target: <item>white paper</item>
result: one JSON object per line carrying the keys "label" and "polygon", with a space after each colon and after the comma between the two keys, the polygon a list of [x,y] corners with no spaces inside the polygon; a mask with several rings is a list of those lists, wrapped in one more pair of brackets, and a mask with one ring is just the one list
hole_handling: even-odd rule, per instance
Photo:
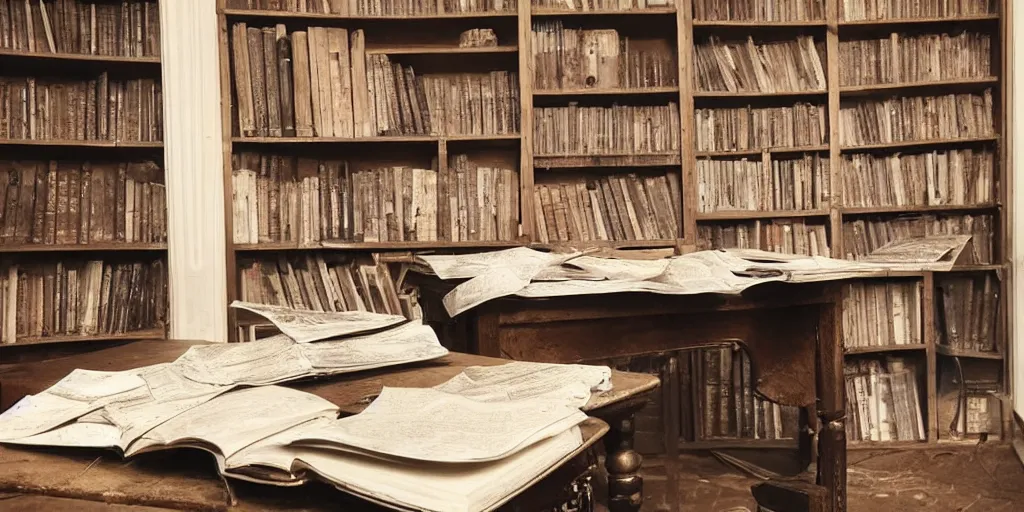
{"label": "white paper", "polygon": [[390,365],[422,361],[434,359],[447,355],[448,351],[440,343],[433,329],[415,320],[406,324],[374,334],[358,336],[337,340],[331,340],[299,345],[298,350],[317,372],[323,374],[372,369]]}
{"label": "white paper", "polygon": [[289,337],[282,334],[246,343],[216,344],[193,346],[174,363],[187,378],[201,383],[224,385],[270,385],[313,374],[313,366],[305,357],[298,344]]}
{"label": "white paper", "polygon": [[504,365],[467,367],[464,371],[452,379],[433,388],[479,401],[509,401],[536,398],[563,402],[574,407],[583,407],[590,400],[592,391],[603,392],[611,389],[611,370],[606,366],[597,366],[524,362],[511,362]]}
{"label": "white paper", "polygon": [[73,420],[99,407],[98,403],[89,403],[65,398],[45,392],[37,394],[25,396],[0,416],[0,440],[7,441],[14,440],[42,433]]}
{"label": "white paper", "polygon": [[358,311],[338,312],[325,312],[298,310],[292,308],[235,301],[231,306],[235,308],[246,310],[265,318],[275,325],[280,331],[299,343],[305,343],[337,337],[353,335],[381,329],[405,322],[405,318],[401,316]]}
{"label": "white paper", "polygon": [[40,446],[72,447],[85,448],[101,448],[106,449],[119,447],[121,438],[121,429],[109,423],[88,422],[76,421],[36,435],[5,442],[10,444]]}

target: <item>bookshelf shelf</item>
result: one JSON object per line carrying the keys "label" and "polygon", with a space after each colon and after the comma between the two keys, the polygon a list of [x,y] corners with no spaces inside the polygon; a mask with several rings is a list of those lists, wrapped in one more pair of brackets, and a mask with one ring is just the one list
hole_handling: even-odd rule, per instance
{"label": "bookshelf shelf", "polygon": [[114,334],[76,335],[37,337],[28,337],[18,338],[15,343],[0,345],[0,348],[5,347],[14,347],[34,345],[89,342],[104,341],[135,340],[157,340],[166,338],[165,330],[163,327],[148,330]]}
{"label": "bookshelf shelf", "polygon": [[957,266],[948,271],[943,273],[957,273],[980,272],[986,272],[1006,270],[1006,265],[998,264],[988,264],[984,265],[973,265]]}
{"label": "bookshelf shelf", "polygon": [[90,252],[113,251],[164,251],[168,248],[165,243],[146,244],[124,243],[97,243],[93,244],[30,244],[8,245],[0,245],[0,253],[32,253],[55,252]]}
{"label": "bookshelf shelf", "polygon": [[675,7],[666,7],[639,9],[612,10],[608,9],[590,10],[571,10],[533,7],[531,10],[531,17],[561,17],[584,16],[663,16],[677,13]]}
{"label": "bookshelf shelf", "polygon": [[783,218],[827,217],[830,212],[823,210],[774,210],[766,211],[744,210],[737,210],[733,211],[703,212],[697,213],[697,221],[745,220]]}
{"label": "bookshelf shelf", "polygon": [[997,77],[982,77],[984,78],[963,79],[936,81],[902,83],[890,84],[880,84],[849,86],[841,86],[840,93],[844,95],[856,95],[874,93],[887,93],[912,92],[917,89],[963,86],[981,86],[998,84],[999,80]]}
{"label": "bookshelf shelf", "polygon": [[731,157],[758,156],[765,153],[772,154],[786,154],[813,153],[827,151],[831,148],[826,144],[824,145],[803,146],[791,147],[776,147],[760,149],[756,149],[715,151],[699,151],[694,154],[698,159],[703,158]]}
{"label": "bookshelf shelf", "polygon": [[406,46],[384,47],[374,47],[366,49],[366,54],[371,55],[377,54],[388,55],[451,55],[484,54],[517,53],[519,49],[517,45],[502,45],[490,47],[464,47],[442,46]]}
{"label": "bookshelf shelf", "polygon": [[531,243],[530,247],[538,249],[567,249],[571,248],[580,249],[595,247],[601,248],[622,249],[663,248],[676,246],[677,240],[630,240],[620,241],[590,240],[592,241],[537,243]]}
{"label": "bookshelf shelf", "polygon": [[906,25],[947,24],[954,24],[974,22],[992,21],[996,21],[1000,20],[1000,15],[995,14],[991,15],[970,16],[956,17],[929,17],[913,18],[870,20],[840,21],[838,23],[839,27],[896,27]]}
{"label": "bookshelf shelf", "polygon": [[262,145],[285,144],[384,144],[407,143],[436,143],[442,141],[475,141],[479,142],[500,141],[515,141],[521,138],[519,134],[497,134],[493,135],[447,135],[443,136],[425,135],[414,135],[367,137],[349,138],[327,137],[233,137],[232,142],[236,144],[258,144]]}
{"label": "bookshelf shelf", "polygon": [[759,98],[776,98],[799,97],[820,97],[829,95],[827,90],[808,90],[806,91],[782,91],[770,92],[752,91],[742,92],[720,91],[696,91],[692,94],[694,98],[710,99],[735,98],[748,98],[752,99]]}
{"label": "bookshelf shelf", "polygon": [[937,344],[935,348],[937,353],[944,356],[976,359],[999,360],[1005,359],[1003,355],[997,352],[986,352],[973,350],[955,349],[945,345]]}
{"label": "bookshelf shelf", "polygon": [[921,212],[966,212],[990,210],[999,208],[1000,205],[992,203],[985,204],[949,205],[918,205],[896,206],[858,207],[845,207],[840,210],[845,215],[856,215]]}
{"label": "bookshelf shelf", "polygon": [[534,167],[542,169],[596,168],[605,167],[646,167],[677,166],[681,164],[682,159],[678,153],[666,153],[668,154],[596,155],[534,155]]}
{"label": "bookshelf shelf", "polygon": [[361,251],[392,250],[461,248],[503,248],[520,246],[525,244],[517,241],[434,241],[380,242],[348,242],[333,241],[301,245],[297,243],[275,242],[252,244],[233,244],[234,250],[242,252],[283,251],[297,251],[304,250],[325,251],[338,250]]}
{"label": "bookshelf shelf", "polygon": [[585,96],[639,96],[656,95],[679,94],[679,87],[669,86],[671,87],[620,88],[612,89],[584,88],[582,89],[570,89],[534,90],[534,96],[543,97],[562,97]]}
{"label": "bookshelf shelf", "polygon": [[414,16],[406,15],[380,15],[370,16],[299,12],[238,9],[220,9],[220,13],[232,20],[243,20],[247,19],[268,22],[276,20],[301,20],[317,22],[346,21],[397,21],[406,22],[440,20],[482,20],[499,18],[514,19],[518,16],[515,12],[484,12],[446,13]]}
{"label": "bookshelf shelf", "polygon": [[52,140],[30,139],[0,139],[0,146],[32,146],[55,147],[78,148],[106,148],[163,149],[163,142],[140,142],[118,141],[96,140]]}
{"label": "bookshelf shelf", "polygon": [[160,57],[137,57],[115,56],[83,54],[73,53],[55,53],[27,52],[5,49],[0,49],[0,58],[33,59],[45,61],[71,61],[92,62],[108,64],[118,64],[151,65],[160,66]]}
{"label": "bookshelf shelf", "polygon": [[907,141],[850,146],[842,146],[839,150],[843,153],[861,152],[874,150],[928,148],[963,144],[980,143],[988,143],[1000,140],[998,136],[985,136],[983,137],[954,138]]}
{"label": "bookshelf shelf", "polygon": [[911,351],[925,350],[928,346],[925,344],[911,344],[909,345],[892,345],[861,347],[850,347],[844,348],[844,355],[856,355]]}
{"label": "bookshelf shelf", "polygon": [[695,19],[693,22],[693,28],[792,28],[815,27],[826,27],[828,23],[824,20],[807,20],[773,21],[739,20],[699,20]]}

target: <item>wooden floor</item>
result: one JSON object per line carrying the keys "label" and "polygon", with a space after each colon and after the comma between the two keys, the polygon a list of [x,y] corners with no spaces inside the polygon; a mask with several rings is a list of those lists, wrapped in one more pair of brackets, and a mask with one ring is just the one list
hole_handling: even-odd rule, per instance
{"label": "wooden floor", "polygon": [[[897,452],[877,451],[850,451],[849,456],[849,511],[854,512],[904,511],[955,512],[1012,512],[1024,510],[1024,469],[1009,444],[990,444],[973,447],[938,447]],[[711,456],[683,455],[681,459],[680,494],[683,512],[755,512],[749,489],[757,480],[725,465]],[[644,512],[665,511],[665,474],[662,460],[648,459],[646,463]]]}

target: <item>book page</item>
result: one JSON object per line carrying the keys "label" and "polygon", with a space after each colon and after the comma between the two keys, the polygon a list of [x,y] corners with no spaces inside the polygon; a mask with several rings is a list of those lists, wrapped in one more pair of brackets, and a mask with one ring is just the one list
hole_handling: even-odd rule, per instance
{"label": "book page", "polygon": [[275,325],[280,331],[299,343],[305,343],[377,330],[403,323],[407,320],[401,316],[358,311],[336,312],[326,312],[299,310],[288,307],[249,303],[235,300],[231,307],[246,310],[265,318]]}
{"label": "book page", "polygon": [[434,389],[479,401],[510,401],[537,398],[562,401],[576,407],[583,407],[590,399],[592,391],[603,392],[611,389],[611,370],[606,366],[512,362],[503,365],[467,367],[463,372],[445,383],[438,385]]}
{"label": "book page", "polygon": [[392,329],[372,334],[352,337],[339,340],[329,340],[299,345],[298,350],[314,369],[322,373],[336,373],[340,371],[350,371],[370,369],[395,364],[414,362],[433,359],[447,355],[448,351],[440,343],[434,330],[416,320]]}
{"label": "book page", "polygon": [[416,460],[444,462],[482,462],[506,457],[538,441],[562,432],[586,419],[586,415],[574,406],[559,402],[536,399],[507,402],[481,402],[428,388],[386,388],[362,413],[335,421],[327,427],[307,433],[302,439],[296,439],[294,444],[348,450]]}
{"label": "book page", "polygon": [[270,385],[313,374],[313,366],[300,349],[299,345],[288,336],[282,334],[245,343],[216,344],[193,346],[173,363],[185,377],[197,382],[220,385]]}

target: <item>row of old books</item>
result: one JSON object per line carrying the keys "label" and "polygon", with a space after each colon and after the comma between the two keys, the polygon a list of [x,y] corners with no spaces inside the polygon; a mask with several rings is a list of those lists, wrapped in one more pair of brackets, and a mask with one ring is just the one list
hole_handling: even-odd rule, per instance
{"label": "row of old books", "polygon": [[0,161],[0,218],[0,245],[41,244],[144,243],[165,242],[167,229],[166,203],[162,169],[152,162],[124,163],[48,161]]}
{"label": "row of old books", "polygon": [[938,324],[938,342],[956,350],[991,352],[997,351],[997,335],[999,311],[1000,280],[994,275],[986,273],[981,275],[967,276],[943,276],[937,280]]}
{"label": "row of old books", "polygon": [[708,43],[694,44],[695,86],[699,92],[759,92],[768,93],[806,91],[824,91],[826,87],[826,75],[823,43],[815,41],[812,36],[798,36],[795,40],[757,43],[749,36],[746,41],[723,41],[716,37],[709,38]]}
{"label": "row of old books", "polygon": [[972,239],[969,251],[965,251],[964,256],[970,259],[972,263],[981,264],[992,263],[993,245],[995,224],[992,215],[922,215],[890,219],[873,219],[851,221],[843,223],[844,249],[847,259],[857,259],[891,242],[930,235],[971,235]]}
{"label": "row of old books", "polygon": [[676,0],[561,0],[532,0],[531,6],[553,10],[578,11],[622,11],[639,10],[651,8],[666,8],[674,5]]}
{"label": "row of old books", "polygon": [[756,384],[752,379],[749,356],[735,345],[718,348],[710,348],[694,351],[694,356],[690,358],[689,365],[684,361],[683,370],[695,383],[700,424],[700,440],[737,438],[775,440],[796,438],[800,427],[799,408],[782,406],[757,396],[754,392]]}
{"label": "row of old books", "polygon": [[871,144],[984,137],[995,134],[992,89],[986,89],[983,94],[951,94],[939,96],[919,96],[897,97],[881,100],[869,100],[843,105],[840,110],[840,143],[844,146],[857,146]]}
{"label": "row of old books", "polygon": [[995,154],[989,149],[976,150],[965,149],[911,154],[902,154],[882,156],[867,154],[844,155],[841,161],[844,184],[843,198],[845,207],[923,206],[985,204],[993,201],[993,175],[995,167]]}
{"label": "row of old books", "polygon": [[[442,3],[410,0],[234,0],[227,0],[227,8],[233,9],[261,10],[326,14],[374,16],[409,16],[467,12],[515,12],[517,8],[517,0],[446,0]],[[443,9],[439,13],[439,7]]]}
{"label": "row of old books", "polygon": [[925,428],[915,366],[899,358],[890,357],[883,363],[874,359],[849,362],[844,367],[848,418],[846,425],[847,438],[853,441],[926,441]]}
{"label": "row of old books", "polygon": [[840,85],[845,86],[909,83],[978,78],[986,78],[992,75],[992,55],[991,38],[989,34],[964,31],[954,35],[944,34],[903,35],[894,32],[888,38],[841,41],[839,45]]}
{"label": "row of old books", "polygon": [[830,248],[827,235],[827,227],[822,224],[807,224],[803,220],[773,219],[729,224],[698,225],[698,249],[703,250],[725,248],[757,249],[788,254],[797,254],[830,257]]}
{"label": "row of old books", "polygon": [[362,259],[339,255],[307,255],[257,259],[241,264],[240,294],[244,302],[290,307],[301,310],[324,311],[366,311],[385,314],[404,315],[408,318],[417,318],[421,316],[418,299],[418,293],[414,287],[400,288],[387,264],[370,258]]}
{"label": "row of old books", "polygon": [[638,40],[620,35],[616,29],[585,29],[565,28],[561,20],[534,21],[532,33],[532,47],[534,62],[534,86],[536,90],[578,89],[605,89],[678,86],[678,69],[673,51],[666,40]]}
{"label": "row of old books", "polygon": [[679,108],[675,102],[662,106],[636,106],[586,107],[571,103],[566,107],[544,107],[534,109],[534,155],[591,155],[610,154],[627,155],[641,153],[678,153],[680,142]]}
{"label": "row of old books", "polygon": [[63,140],[112,140],[126,142],[153,142],[162,140],[163,112],[160,80],[148,79],[118,81],[109,79],[104,72],[96,80],[83,81],[26,77],[0,77],[0,139]]}
{"label": "row of old books", "polygon": [[4,343],[15,343],[21,338],[78,335],[113,334],[140,331],[164,326],[167,318],[167,275],[164,262],[160,259],[146,262],[115,262],[95,260],[76,260],[38,263],[11,264],[0,270],[0,325]]}
{"label": "row of old books", "polygon": [[117,2],[101,2],[82,0],[41,0],[34,2],[19,0],[0,0],[0,48],[24,52],[84,54],[110,56],[139,57],[160,55],[160,29],[159,8],[156,0],[136,0]]}
{"label": "row of old books", "polygon": [[806,103],[798,103],[790,107],[699,108],[695,110],[694,120],[696,151],[710,152],[817,146],[826,143],[828,131],[825,106]]}
{"label": "row of old books", "polygon": [[519,94],[517,73],[505,71],[475,73],[416,76],[412,67],[391,62],[385,54],[367,54],[364,31],[338,28],[315,27],[289,33],[284,25],[268,28],[252,28],[238,22],[232,28],[231,46],[239,132],[243,137],[336,137],[343,138],[417,134],[472,135],[512,134],[519,132]]}
{"label": "row of old books", "polygon": [[840,19],[846,21],[925,18],[937,18],[979,16],[998,13],[997,2],[993,0],[917,0],[910,2],[903,0],[841,0],[840,5]]}
{"label": "row of old books", "polygon": [[757,2],[746,0],[693,0],[693,15],[695,20],[706,21],[806,21],[823,20],[825,15],[824,0],[779,0],[768,2]]}
{"label": "row of old books", "polygon": [[671,171],[663,175],[640,175],[636,173],[570,180],[547,184],[536,184],[534,192],[534,205],[536,212],[538,239],[543,243],[564,241],[631,240],[670,240],[680,237],[679,222],[681,216],[680,175]]}
{"label": "row of old books", "polygon": [[873,347],[882,347],[896,345],[922,345],[922,325],[921,292],[919,281],[853,281],[843,286],[843,312],[842,336],[844,348]]}
{"label": "row of old books", "polygon": [[805,155],[801,158],[772,160],[767,165],[760,159],[721,160],[701,159],[697,161],[698,187],[698,212],[745,211],[809,210],[822,208],[829,195],[829,171],[827,159],[823,159],[818,155]]}
{"label": "row of old books", "polygon": [[465,155],[450,155],[449,165],[440,170],[403,167],[351,170],[346,161],[313,159],[242,153],[234,157],[233,186],[234,243],[295,242],[303,245],[329,240],[345,240],[363,242],[514,240],[519,234],[519,178],[516,170],[498,166],[483,166],[472,161]]}

